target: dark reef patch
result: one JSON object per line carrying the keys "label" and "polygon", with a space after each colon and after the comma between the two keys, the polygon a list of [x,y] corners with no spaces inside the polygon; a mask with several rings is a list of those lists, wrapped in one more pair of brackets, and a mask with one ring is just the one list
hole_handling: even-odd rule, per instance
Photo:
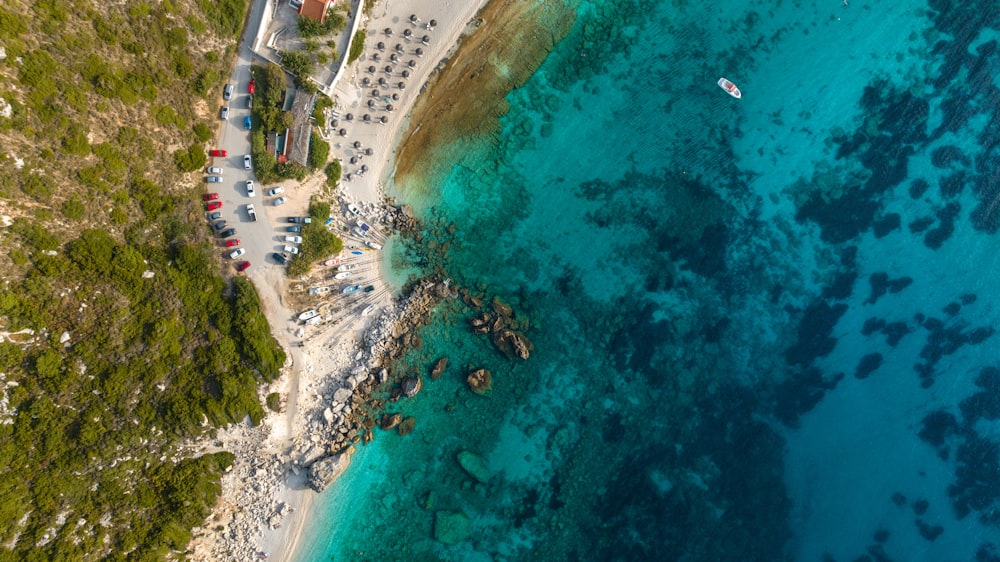
{"label": "dark reef patch", "polygon": [[930,187],[930,184],[925,180],[921,178],[917,178],[911,182],[909,189],[909,194],[912,199],[918,199],[922,197]]}
{"label": "dark reef patch", "polygon": [[945,177],[940,180],[939,186],[942,197],[949,199],[954,198],[960,195],[966,183],[966,173],[963,171],[959,171],[951,175]]}
{"label": "dark reef patch", "polygon": [[798,327],[798,338],[797,343],[785,351],[786,361],[790,364],[799,364],[807,367],[814,359],[828,355],[835,347],[837,340],[831,336],[833,329],[840,318],[848,309],[847,305],[838,303],[832,306],[823,301],[819,301],[810,305],[805,311]]}
{"label": "dark reef patch", "polygon": [[920,439],[938,449],[942,448],[950,437],[958,434],[959,427],[957,419],[953,414],[942,410],[939,410],[926,415],[921,422],[921,428],[918,434]]}
{"label": "dark reef patch", "polygon": [[884,357],[879,353],[872,353],[866,355],[861,358],[855,370],[855,377],[859,379],[865,379],[881,366]]}
{"label": "dark reef patch", "polygon": [[881,318],[872,317],[867,319],[863,324],[861,333],[867,336],[882,330],[886,325],[886,320]]}
{"label": "dark reef patch", "polygon": [[946,240],[950,237],[954,230],[954,220],[960,211],[961,207],[957,203],[953,202],[947,205],[936,213],[937,217],[940,222],[938,227],[927,232],[924,239],[924,243],[928,248],[936,250],[940,248]]}
{"label": "dark reef patch", "polygon": [[971,164],[970,159],[962,153],[962,152],[957,146],[947,145],[936,148],[932,153],[931,158],[932,164],[938,168],[943,168],[950,167],[953,162],[957,162],[963,166],[967,166]]}
{"label": "dark reef patch", "polygon": [[977,434],[967,435],[956,451],[957,467],[955,473],[956,480],[947,490],[957,516],[961,519],[970,514],[973,510],[982,512],[992,508],[1000,496],[1000,447],[995,443],[988,440]]}
{"label": "dark reef patch", "polygon": [[914,281],[909,277],[903,277],[896,279],[890,279],[887,273],[883,272],[876,272],[869,277],[869,281],[871,288],[871,293],[869,297],[865,302],[867,304],[874,304],[882,296],[887,293],[898,293],[910,285]]}
{"label": "dark reef patch", "polygon": [[799,428],[799,419],[801,415],[809,411],[819,403],[827,391],[833,390],[844,377],[844,373],[838,373],[829,380],[824,379],[822,372],[818,368],[811,367],[784,379],[775,389],[775,416],[785,425],[792,428]]}
{"label": "dark reef patch", "polygon": [[822,298],[826,299],[843,300],[849,298],[853,290],[853,286],[857,278],[857,272],[853,270],[840,273],[834,278],[831,284],[823,288],[822,294]]}
{"label": "dark reef patch", "polygon": [[929,501],[925,499],[921,499],[916,501],[911,505],[916,515],[921,516],[925,514],[929,508]]}
{"label": "dark reef patch", "polygon": [[883,238],[895,230],[900,229],[901,225],[901,216],[897,213],[890,213],[875,222],[873,226],[873,232],[876,238]]}
{"label": "dark reef patch", "polygon": [[944,531],[944,528],[940,525],[931,525],[918,518],[916,522],[919,534],[925,539],[932,542],[936,540]]}

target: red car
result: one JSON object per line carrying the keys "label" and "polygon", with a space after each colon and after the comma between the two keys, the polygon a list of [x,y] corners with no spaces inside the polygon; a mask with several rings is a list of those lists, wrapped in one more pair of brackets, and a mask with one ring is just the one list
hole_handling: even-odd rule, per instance
{"label": "red car", "polygon": [[207,204],[207,210],[210,211],[218,209],[222,207],[222,203],[218,201],[212,201]]}
{"label": "red car", "polygon": [[230,239],[225,242],[225,246],[228,247],[232,247],[239,246],[240,244],[240,240],[238,239]]}
{"label": "red car", "polygon": [[236,269],[238,272],[242,272],[248,269],[251,265],[249,261],[244,261],[242,262],[241,262],[236,265]]}
{"label": "red car", "polygon": [[251,79],[248,84],[248,93],[252,95],[255,94],[255,80]]}
{"label": "red car", "polygon": [[216,149],[210,151],[209,154],[212,157],[226,157],[227,155],[227,150]]}
{"label": "red car", "polygon": [[218,193],[208,193],[203,195],[203,201],[207,202],[209,201],[218,200],[220,196]]}

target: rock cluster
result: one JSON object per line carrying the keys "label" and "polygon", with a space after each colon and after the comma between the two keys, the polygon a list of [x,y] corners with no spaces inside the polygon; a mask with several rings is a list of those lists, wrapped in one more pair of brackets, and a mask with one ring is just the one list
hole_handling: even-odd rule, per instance
{"label": "rock cluster", "polygon": [[468,320],[474,334],[489,334],[495,347],[507,356],[512,358],[516,357],[526,361],[529,357],[534,344],[519,330],[521,326],[515,318],[512,308],[495,297],[492,304],[493,314],[483,311]]}
{"label": "rock cluster", "polygon": [[474,393],[482,395],[488,395],[492,390],[492,378],[489,370],[482,368],[477,368],[470,372],[466,379],[467,384]]}
{"label": "rock cluster", "polygon": [[310,468],[308,481],[311,488],[318,492],[321,492],[334,481],[346,470],[350,463],[350,455],[346,452],[325,457],[313,463]]}
{"label": "rock cluster", "polygon": [[430,370],[430,377],[432,380],[436,380],[440,378],[444,371],[447,366],[449,360],[446,356],[437,360]]}

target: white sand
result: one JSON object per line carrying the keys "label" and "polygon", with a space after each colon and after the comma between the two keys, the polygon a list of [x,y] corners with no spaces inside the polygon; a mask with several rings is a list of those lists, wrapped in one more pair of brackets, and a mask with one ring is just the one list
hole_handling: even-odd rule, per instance
{"label": "white sand", "polygon": [[[217,509],[191,542],[192,560],[256,560],[261,552],[269,553],[268,560],[293,561],[299,544],[307,530],[316,495],[306,484],[306,470],[289,471],[296,447],[301,449],[314,421],[340,380],[347,378],[363,339],[364,323],[353,319],[303,338],[295,334],[297,327],[285,303],[290,284],[278,268],[266,268],[270,271],[252,274],[273,332],[290,356],[285,375],[270,388],[286,397],[285,413],[269,416],[259,428],[235,427],[220,432],[221,449],[237,454],[233,469],[223,480],[223,490]],[[380,202],[394,165],[396,147],[407,125],[409,113],[420,90],[438,64],[452,50],[486,0],[379,0],[370,19],[362,23],[368,34],[365,52],[344,74],[334,90],[336,112],[355,114],[352,122],[341,121],[336,128],[348,129],[347,137],[331,136],[331,157],[341,159],[352,180],[340,182],[345,199],[371,204]],[[288,208],[305,209],[311,195],[323,187],[322,173],[289,191]],[[368,109],[367,103],[374,88],[388,95],[400,94],[392,112]],[[383,71],[397,42],[405,47],[391,78]],[[355,140],[374,152],[355,165],[349,163]],[[364,87],[360,83],[366,75],[375,83],[380,76],[389,80],[390,88]],[[370,167],[362,177],[355,175],[362,163]],[[423,27],[432,18],[438,23],[431,31]],[[365,112],[372,116],[372,124],[360,121]],[[406,42],[402,30],[410,29],[413,37]],[[379,40],[386,44],[384,52],[375,49]],[[293,341],[305,341],[305,347],[291,347]],[[408,19],[414,13],[421,20],[415,25]],[[427,46],[420,43],[424,34],[431,37]],[[371,75],[366,69],[373,64],[379,70]],[[386,124],[375,123],[383,114],[388,120]],[[373,62],[370,55],[378,52],[381,60]],[[387,37],[382,31],[388,26],[394,33]],[[410,59],[416,62],[415,69],[405,66]],[[418,47],[424,50],[420,58],[413,54]],[[411,75],[404,79],[400,74],[405,68]],[[404,80],[405,90],[394,86]],[[224,533],[214,530],[224,525]]]}

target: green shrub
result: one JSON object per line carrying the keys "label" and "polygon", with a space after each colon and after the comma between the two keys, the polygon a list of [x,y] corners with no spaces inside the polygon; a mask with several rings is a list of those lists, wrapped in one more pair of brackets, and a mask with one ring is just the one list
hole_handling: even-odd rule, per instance
{"label": "green shrub", "polygon": [[343,242],[325,227],[325,221],[330,215],[330,203],[315,200],[310,203],[309,212],[312,222],[303,226],[302,233],[303,241],[300,247],[300,255],[287,266],[287,275],[294,277],[306,274],[315,262],[337,253],[343,249]]}
{"label": "green shrub", "polygon": [[196,143],[191,145],[188,149],[179,149],[174,152],[174,160],[178,169],[183,172],[192,172],[203,168],[207,162],[207,155],[202,144]]}
{"label": "green shrub", "polygon": [[327,184],[332,187],[336,187],[338,184],[342,176],[342,166],[340,160],[334,159],[324,168],[327,178]]}
{"label": "green shrub", "polygon": [[199,0],[198,4],[209,23],[216,31],[223,35],[234,38],[238,36],[247,8],[246,0]]}
{"label": "green shrub", "polygon": [[314,169],[320,169],[324,167],[327,162],[330,150],[330,145],[325,141],[315,132],[311,132],[308,159],[309,166]]}
{"label": "green shrub", "polygon": [[72,198],[68,199],[62,204],[60,211],[66,218],[73,220],[79,220],[85,215],[86,208],[77,196]]}
{"label": "green shrub", "polygon": [[366,33],[364,29],[359,29],[352,39],[350,46],[347,64],[351,64],[360,57],[364,49],[364,44],[366,37]]}
{"label": "green shrub", "polygon": [[204,123],[200,122],[194,125],[193,130],[197,142],[202,143],[206,142],[212,139],[213,135],[211,129]]}
{"label": "green shrub", "polygon": [[309,56],[301,52],[287,52],[282,54],[282,66],[291,74],[298,78],[298,83],[303,82],[313,71],[313,64]]}
{"label": "green shrub", "polygon": [[274,412],[280,413],[282,411],[281,406],[281,401],[280,394],[276,392],[271,392],[266,397],[266,404],[269,409]]}
{"label": "green shrub", "polygon": [[63,151],[69,154],[79,156],[86,156],[90,151],[90,147],[87,136],[88,131],[85,126],[78,123],[72,123],[66,131],[61,144]]}

